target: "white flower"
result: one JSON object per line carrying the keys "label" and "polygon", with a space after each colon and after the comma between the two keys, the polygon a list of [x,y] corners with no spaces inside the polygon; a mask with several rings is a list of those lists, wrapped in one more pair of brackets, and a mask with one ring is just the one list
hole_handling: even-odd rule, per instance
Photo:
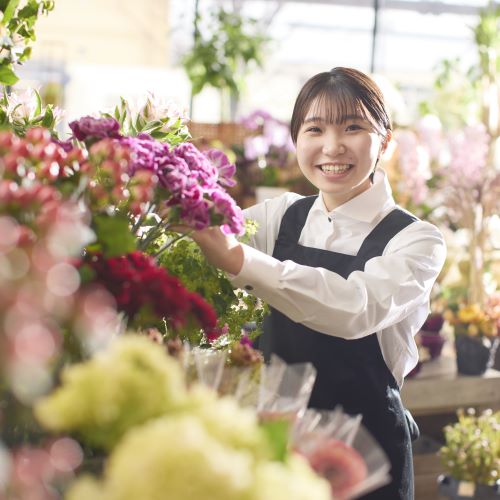
{"label": "white flower", "polygon": [[34,90],[30,88],[22,91],[13,92],[8,98],[8,113],[15,122],[21,122],[33,120],[38,104],[38,98]]}

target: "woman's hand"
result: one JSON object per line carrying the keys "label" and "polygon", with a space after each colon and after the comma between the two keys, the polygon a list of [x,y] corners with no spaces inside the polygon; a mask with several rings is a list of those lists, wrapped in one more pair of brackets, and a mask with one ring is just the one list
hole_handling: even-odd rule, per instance
{"label": "woman's hand", "polygon": [[211,264],[231,274],[235,275],[239,273],[242,267],[244,258],[243,249],[241,245],[233,235],[225,235],[219,227],[209,227],[202,230],[198,230],[191,233],[190,237],[197,243],[207,259]]}

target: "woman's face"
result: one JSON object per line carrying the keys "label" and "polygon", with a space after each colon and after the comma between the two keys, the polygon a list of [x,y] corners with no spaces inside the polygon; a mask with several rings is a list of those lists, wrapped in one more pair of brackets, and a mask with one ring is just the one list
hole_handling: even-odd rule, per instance
{"label": "woman's face", "polygon": [[369,188],[371,184],[370,175],[374,168],[390,137],[390,131],[388,131],[385,142],[380,134],[373,125],[353,109],[352,113],[347,115],[343,122],[338,124],[327,120],[328,115],[324,107],[313,102],[298,133],[296,146],[298,163],[304,176],[321,191],[328,211],[346,202]]}

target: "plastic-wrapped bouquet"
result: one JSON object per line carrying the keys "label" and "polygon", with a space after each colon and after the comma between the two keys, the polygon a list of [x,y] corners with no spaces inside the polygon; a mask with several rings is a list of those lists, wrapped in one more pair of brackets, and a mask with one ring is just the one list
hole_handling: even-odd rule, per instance
{"label": "plastic-wrapped bouquet", "polygon": [[316,475],[304,459],[292,453],[281,454],[275,438],[260,426],[254,410],[241,408],[233,398],[218,398],[214,392],[198,384],[187,386],[180,364],[167,356],[162,347],[143,337],[128,336],[118,339],[104,352],[92,360],[67,368],[60,388],[39,401],[36,406],[36,413],[42,424],[54,431],[73,434],[87,447],[104,449],[101,477],[81,476],[70,488],[66,497],[72,500],[92,498],[105,499],[169,498],[183,500],[204,498],[208,499],[263,500],[269,498],[307,500],[312,494],[317,500],[330,499],[328,484]]}
{"label": "plastic-wrapped bouquet", "polygon": [[[273,354],[268,364],[262,364],[260,370],[256,372],[249,367],[238,374],[232,387],[232,395],[242,404],[255,409],[262,427],[275,436],[281,436],[282,453],[286,453],[286,449],[293,450],[306,458],[312,468],[330,484],[331,497],[336,500],[344,500],[357,497],[379,488],[389,482],[390,462],[382,449],[361,423],[362,415],[347,415],[339,406],[332,411],[309,409],[307,407],[316,376],[316,371],[310,363],[293,364],[289,365]],[[219,358],[218,369],[218,376],[214,377],[213,365],[206,363],[197,365],[198,378],[201,382],[217,389],[221,376],[224,360]]]}
{"label": "plastic-wrapped bouquet", "polygon": [[345,414],[339,406],[332,411],[317,411],[313,409],[307,410],[303,417],[296,422],[292,431],[292,446],[306,457],[314,470],[330,482],[332,498],[340,500],[357,497],[381,487],[390,481],[389,471],[390,463],[384,452],[366,429],[361,425],[361,415],[354,416]]}

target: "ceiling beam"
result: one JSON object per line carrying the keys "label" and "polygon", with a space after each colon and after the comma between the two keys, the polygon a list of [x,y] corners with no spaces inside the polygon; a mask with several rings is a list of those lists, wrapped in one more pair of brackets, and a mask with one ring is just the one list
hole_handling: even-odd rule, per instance
{"label": "ceiling beam", "polygon": [[[424,14],[431,14],[435,15],[444,14],[475,15],[482,9],[486,8],[487,4],[481,7],[462,4],[455,4],[438,1],[432,1],[424,0],[420,1],[390,0],[380,0],[379,5],[379,9],[409,10],[418,12]],[[303,3],[312,4],[335,5],[354,7],[361,7],[374,8],[374,0],[359,0],[355,1],[343,0],[282,0],[283,3]],[[500,2],[492,2],[493,6],[500,6]]]}

